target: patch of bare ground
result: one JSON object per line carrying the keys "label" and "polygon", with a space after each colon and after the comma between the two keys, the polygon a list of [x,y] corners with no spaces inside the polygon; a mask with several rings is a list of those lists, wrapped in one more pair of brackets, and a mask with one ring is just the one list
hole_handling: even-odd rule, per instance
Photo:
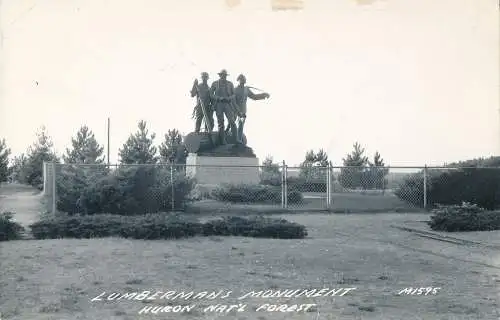
{"label": "patch of bare ground", "polygon": [[39,220],[41,213],[45,211],[45,200],[42,192],[30,186],[15,183],[9,184],[5,183],[0,185],[0,212],[9,211],[15,213],[13,220],[26,227]]}

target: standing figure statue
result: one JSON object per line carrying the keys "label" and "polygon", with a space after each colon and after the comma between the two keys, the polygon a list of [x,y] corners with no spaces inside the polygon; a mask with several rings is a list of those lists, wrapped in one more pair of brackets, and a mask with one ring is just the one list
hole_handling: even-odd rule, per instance
{"label": "standing figure statue", "polygon": [[242,73],[236,78],[239,83],[235,90],[235,100],[238,110],[238,117],[239,115],[238,124],[238,132],[237,141],[242,143],[243,135],[243,130],[246,119],[247,107],[247,98],[254,100],[259,100],[268,99],[270,96],[267,92],[256,94],[252,92],[249,86],[245,86],[246,82],[246,78]]}
{"label": "standing figure statue", "polygon": [[210,88],[208,84],[209,76],[207,72],[202,72],[201,75],[202,83],[198,85],[198,81],[196,78],[193,84],[191,91],[191,97],[197,97],[197,102],[193,112],[192,116],[195,120],[195,132],[199,133],[201,128],[201,124],[204,119],[205,123],[205,128],[207,132],[212,132],[214,125],[214,121],[213,116],[214,110],[211,102],[210,93]]}
{"label": "standing figure statue", "polygon": [[225,128],[224,123],[224,116],[226,116],[228,123],[228,127],[233,137],[237,137],[236,119],[237,113],[234,103],[235,94],[234,93],[234,87],[233,83],[227,80],[228,73],[224,69],[218,73],[220,78],[212,83],[210,92],[218,123],[218,138],[220,144],[226,144]]}

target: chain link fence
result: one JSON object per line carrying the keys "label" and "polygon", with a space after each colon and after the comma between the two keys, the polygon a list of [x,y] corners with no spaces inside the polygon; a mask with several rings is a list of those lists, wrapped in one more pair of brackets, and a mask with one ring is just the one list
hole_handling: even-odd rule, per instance
{"label": "chain link fence", "polygon": [[[285,163],[277,165],[252,167],[224,166],[214,167],[162,164],[146,165],[104,165],[44,163],[44,190],[50,212],[83,213],[87,214],[100,213],[138,214],[171,211],[212,212],[229,212],[240,211],[265,212],[298,210],[303,211],[364,212],[409,212],[428,208],[437,203],[442,204],[468,202],[483,203],[500,199],[500,195],[488,193],[488,189],[497,190],[492,184],[500,182],[500,170],[473,168],[421,167],[322,167],[316,166],[288,167]],[[211,173],[203,175],[204,182],[197,179],[197,173],[204,171]],[[489,181],[485,186],[481,186],[480,179]],[[473,180],[479,183],[471,184]]]}

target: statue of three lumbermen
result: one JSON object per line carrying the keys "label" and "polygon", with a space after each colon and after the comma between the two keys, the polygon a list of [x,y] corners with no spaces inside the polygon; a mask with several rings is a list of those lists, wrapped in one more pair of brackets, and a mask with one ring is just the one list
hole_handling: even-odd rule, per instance
{"label": "statue of three lumbermen", "polygon": [[[197,103],[193,111],[193,117],[195,120],[195,132],[199,134],[202,121],[205,120],[205,128],[207,132],[211,132],[214,128],[214,120],[213,115],[215,111],[218,127],[218,140],[219,144],[226,144],[226,135],[229,134],[236,139],[236,143],[243,143],[243,129],[246,118],[246,106],[247,98],[254,100],[268,99],[270,96],[267,92],[257,94],[252,92],[249,86],[246,86],[246,77],[241,73],[237,78],[238,86],[234,87],[233,83],[227,79],[228,74],[225,69],[218,73],[219,79],[213,82],[211,86],[208,85],[209,74],[203,71],[201,74],[202,83],[198,83],[197,78],[194,82],[191,92],[191,97],[197,97]],[[228,123],[228,128],[224,127],[224,115],[227,119]]]}

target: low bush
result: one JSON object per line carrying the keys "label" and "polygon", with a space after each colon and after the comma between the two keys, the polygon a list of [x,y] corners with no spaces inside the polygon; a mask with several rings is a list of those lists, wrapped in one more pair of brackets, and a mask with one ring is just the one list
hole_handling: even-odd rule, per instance
{"label": "low bush", "polygon": [[204,235],[227,235],[266,238],[293,239],[300,239],[307,236],[307,231],[305,226],[282,219],[276,219],[259,216],[250,218],[232,216],[217,220],[210,221],[204,224]]}
{"label": "low bush", "polygon": [[467,202],[464,202],[460,205],[437,205],[437,208],[432,210],[433,215],[428,223],[431,228],[436,231],[458,232],[461,231],[479,231],[500,230],[500,212],[492,211],[488,211],[475,204],[471,204]]}
{"label": "low bush", "polygon": [[4,212],[0,214],[0,241],[16,240],[21,238],[21,233],[25,230],[21,225],[16,222],[12,221],[14,213],[10,212]]}
{"label": "low bush", "polygon": [[[238,203],[281,203],[282,192],[281,187],[276,187],[268,185],[249,185],[245,184],[235,185],[228,184],[215,188],[211,193],[211,197],[216,200],[220,201]],[[288,203],[298,203],[303,201],[303,195],[298,191],[289,189],[287,197]]]}
{"label": "low bush", "polygon": [[[401,183],[395,188],[394,193],[398,198],[412,205],[422,208],[424,201],[424,176],[423,171],[417,173],[411,174],[405,177]],[[429,183],[426,184],[429,186]]]}
{"label": "low bush", "polygon": [[[308,192],[326,192],[327,187],[326,176],[324,180],[318,179],[307,179],[303,177],[295,177],[287,177],[287,186],[289,191]],[[277,186],[282,186],[282,180],[281,173],[276,174],[261,174],[260,185]]]}
{"label": "low bush", "polygon": [[262,172],[260,175],[260,184],[264,185],[277,186],[281,186],[282,184],[282,176],[281,172]]}
{"label": "low bush", "polygon": [[173,183],[171,179],[171,173],[168,168],[160,166],[150,166],[146,167],[138,166],[121,167],[112,172],[94,169],[90,171],[82,168],[73,168],[59,174],[57,182],[58,197],[57,206],[58,210],[72,214],[81,213],[87,214],[106,213],[130,215],[163,212],[175,210],[182,210],[189,199],[189,195],[193,187],[193,181],[181,173],[174,173]]}
{"label": "low bush", "polygon": [[324,180],[314,179],[306,179],[302,177],[288,177],[287,180],[287,187],[288,191],[307,192],[318,192],[325,193],[327,188],[326,176]]}
{"label": "low bush", "polygon": [[283,220],[260,217],[252,218],[228,217],[202,223],[192,217],[187,217],[178,215],[156,214],[129,217],[109,214],[101,214],[99,215],[81,215],[63,216],[40,221],[31,225],[33,236],[38,239],[71,238],[95,238],[116,236],[116,237],[151,240],[156,239],[174,239],[197,236],[239,236],[289,239],[302,238],[308,236],[305,226]]}

